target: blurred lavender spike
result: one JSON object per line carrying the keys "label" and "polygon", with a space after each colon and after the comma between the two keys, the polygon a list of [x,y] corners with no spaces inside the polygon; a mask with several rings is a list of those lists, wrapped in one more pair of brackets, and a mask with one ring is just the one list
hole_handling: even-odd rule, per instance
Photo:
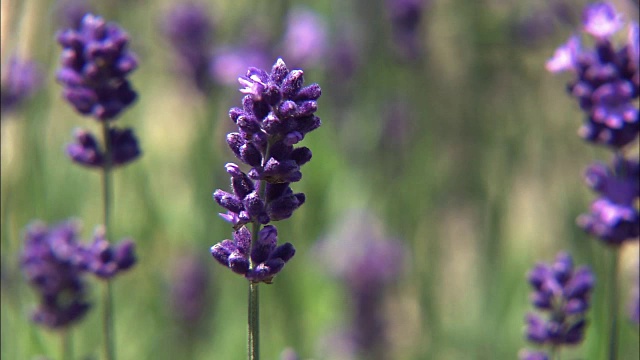
{"label": "blurred lavender spike", "polygon": [[2,68],[7,71],[2,73],[2,81],[0,85],[1,89],[0,96],[0,108],[2,114],[13,111],[21,105],[26,100],[34,95],[39,89],[43,82],[43,75],[37,64],[33,61],[21,59],[17,57],[12,57],[7,66]]}
{"label": "blurred lavender spike", "polygon": [[66,221],[50,227],[40,222],[33,222],[27,227],[24,238],[25,241],[21,256],[21,268],[28,281],[36,291],[41,304],[32,315],[33,322],[52,329],[58,329],[67,327],[81,320],[90,309],[90,305],[86,298],[86,286],[82,276],[82,263],[81,246],[78,242],[79,224],[73,221]]}

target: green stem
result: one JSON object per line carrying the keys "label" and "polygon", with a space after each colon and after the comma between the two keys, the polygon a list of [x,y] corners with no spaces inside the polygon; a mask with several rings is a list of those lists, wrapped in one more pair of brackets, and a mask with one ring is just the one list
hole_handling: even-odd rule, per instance
{"label": "green stem", "polygon": [[552,346],[550,352],[550,359],[553,360],[559,360],[561,359],[560,352],[560,347],[556,346]]}
{"label": "green stem", "polygon": [[[112,152],[109,134],[110,127],[107,121],[102,122],[103,138],[103,142],[105,149],[105,165],[102,172],[103,198],[103,220],[104,224],[105,238],[109,239],[111,200],[111,194],[112,184],[111,179],[112,157]],[[106,280],[104,290],[103,299],[104,301],[103,316],[104,355],[106,360],[115,360],[115,343],[114,341],[115,335],[113,323],[113,315],[112,292],[110,280]]]}
{"label": "green stem", "polygon": [[66,329],[61,333],[62,343],[62,357],[60,357],[64,360],[73,360],[74,356],[73,351],[73,345],[72,338],[71,329]]}
{"label": "green stem", "polygon": [[249,284],[248,318],[248,360],[259,360],[259,302],[258,283],[250,281]]}
{"label": "green stem", "polygon": [[617,360],[618,336],[617,321],[618,323],[618,286],[617,281],[619,257],[619,248],[612,249],[611,256],[610,267],[610,272],[608,281],[610,286],[609,311],[610,326],[609,339],[609,360]]}

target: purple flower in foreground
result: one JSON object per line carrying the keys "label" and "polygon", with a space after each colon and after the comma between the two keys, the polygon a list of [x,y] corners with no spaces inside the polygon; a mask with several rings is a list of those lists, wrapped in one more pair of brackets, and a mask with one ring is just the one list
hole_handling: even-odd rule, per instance
{"label": "purple flower in foreground", "polygon": [[[292,244],[288,243],[277,246],[277,231],[274,225],[267,225],[259,233],[258,240],[252,247],[251,240],[251,234],[248,229],[244,226],[234,232],[233,236],[233,240],[225,240],[211,247],[211,254],[221,264],[228,267],[233,271],[244,276],[251,281],[256,282],[260,282],[271,283],[273,278],[295,254],[295,250]],[[253,263],[253,267],[249,266]]]}
{"label": "purple flower in foreground", "polygon": [[86,293],[85,284],[83,280],[79,252],[81,247],[77,241],[79,229],[77,223],[68,221],[49,227],[39,222],[31,223],[26,229],[24,246],[21,257],[21,268],[29,283],[35,288],[41,304],[32,315],[32,319],[37,323],[53,329],[66,327],[82,319],[91,306],[86,299]]}
{"label": "purple flower in foreground", "polygon": [[79,29],[70,29],[62,31],[57,34],[57,40],[63,48],[61,56],[62,67],[57,71],[57,79],[64,86],[63,95],[77,111],[84,115],[95,117],[98,121],[105,121],[113,119],[123,110],[136,100],[137,94],[131,87],[126,77],[137,68],[137,59],[127,48],[129,37],[120,27],[113,23],[107,23],[101,18],[87,13],[83,18]]}
{"label": "purple flower in foreground", "polygon": [[164,19],[162,26],[163,32],[174,49],[178,59],[178,68],[185,76],[195,84],[198,89],[204,93],[208,92],[211,86],[208,74],[209,63],[211,59],[211,49],[213,29],[213,23],[207,13],[207,9],[202,4],[178,4],[169,10]]}
{"label": "purple flower in foreground", "polygon": [[612,35],[622,27],[621,17],[609,3],[599,3],[587,7],[583,22],[585,31],[597,39],[593,50],[581,46],[577,36],[572,37],[568,43],[559,48],[546,65],[548,70],[554,72],[570,70],[575,74],[575,78],[568,85],[568,92],[577,99],[581,108],[587,114],[587,120],[579,130],[579,135],[588,141],[610,146],[616,149],[622,148],[636,139],[640,130],[640,113],[636,104],[640,92],[639,88],[637,23],[629,24],[629,36],[627,42],[617,49],[612,42]]}
{"label": "purple flower in foreground", "polygon": [[229,113],[230,117],[238,127],[238,132],[227,134],[227,143],[239,160],[251,167],[248,173],[243,172],[238,165],[229,162],[225,168],[231,176],[232,194],[219,189],[213,193],[214,200],[228,212],[221,217],[233,224],[235,232],[232,240],[225,240],[211,247],[211,253],[217,261],[253,282],[269,283],[295,253],[293,246],[289,243],[277,246],[277,230],[273,225],[265,226],[256,236],[253,244],[251,232],[244,225],[252,222],[256,229],[271,222],[286,219],[306,200],[303,193],[294,194],[289,184],[301,180],[300,167],[311,159],[311,151],[305,147],[293,147],[307,134],[320,126],[320,119],[314,115],[321,90],[317,83],[304,87],[303,70],[289,70],[282,59],[278,59],[269,73],[256,68],[249,68],[246,75],[237,79],[242,86],[240,92],[244,93],[243,108],[232,108]]}
{"label": "purple flower in foreground", "polygon": [[[106,156],[102,148],[95,137],[88,131],[81,129],[76,129],[74,132],[75,142],[67,145],[67,154],[73,161],[81,165],[91,168],[103,168],[106,164]],[[137,139],[131,129],[125,129],[109,128],[109,137],[111,153],[111,167],[118,167],[123,166],[138,158],[141,154]]]}
{"label": "purple flower in foreground", "polygon": [[640,195],[640,185],[638,181],[640,174],[640,165],[638,160],[628,160],[616,155],[612,168],[600,163],[592,164],[586,171],[585,178],[588,185],[602,196],[593,202],[589,213],[581,215],[577,220],[579,226],[589,233],[599,238],[609,245],[619,245],[626,241],[636,240],[640,234],[640,218],[637,206]]}
{"label": "purple flower in foreground", "polygon": [[40,87],[42,83],[42,75],[35,62],[20,59],[16,57],[10,59],[1,83],[0,109],[3,114],[13,110],[17,107],[24,101],[32,96]]}
{"label": "purple flower in foreground", "polygon": [[574,269],[573,260],[568,253],[561,252],[557,255],[554,264],[538,264],[528,273],[528,279],[534,291],[531,295],[532,305],[541,311],[550,313],[549,318],[545,319],[537,314],[530,313],[526,315],[527,328],[526,335],[528,340],[539,345],[549,344],[555,346],[576,344],[582,341],[587,323],[585,315],[589,307],[589,300],[595,279],[590,269],[586,267]]}

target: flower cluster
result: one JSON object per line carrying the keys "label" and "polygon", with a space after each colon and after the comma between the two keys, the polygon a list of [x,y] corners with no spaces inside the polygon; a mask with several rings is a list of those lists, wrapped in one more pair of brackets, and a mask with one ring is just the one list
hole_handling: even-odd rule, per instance
{"label": "flower cluster", "polygon": [[210,61],[212,56],[211,51],[213,28],[213,22],[207,14],[206,8],[202,5],[193,3],[187,4],[179,4],[170,9],[163,21],[162,29],[165,36],[175,51],[178,58],[178,70],[188,78],[196,87],[200,91],[206,94],[210,90],[211,84],[208,74]]}
{"label": "flower cluster", "polygon": [[[137,68],[137,59],[127,48],[129,37],[117,24],[105,22],[102,18],[89,14],[83,17],[79,27],[65,30],[58,33],[58,42],[63,48],[61,59],[62,66],[57,73],[57,79],[64,86],[63,95],[78,112],[84,115],[93,117],[103,123],[114,119],[136,100],[137,96],[126,77]],[[120,129],[109,127],[104,147],[106,149],[101,149],[95,137],[86,130],[75,130],[75,142],[68,145],[67,152],[71,159],[78,164],[89,167],[120,166],[131,162],[140,156],[141,152],[132,129]]]}
{"label": "flower cluster", "polygon": [[3,114],[13,110],[21,104],[25,100],[32,96],[40,87],[42,83],[42,75],[36,63],[15,57],[12,57],[6,67],[7,71],[3,75],[1,84],[0,101],[0,109]]}
{"label": "flower cluster", "polygon": [[108,278],[133,266],[136,260],[133,243],[127,240],[115,247],[109,246],[101,229],[97,230],[93,245],[84,245],[79,242],[79,224],[73,221],[66,221],[51,227],[39,222],[34,222],[28,226],[25,235],[25,243],[21,259],[21,267],[28,281],[37,290],[40,300],[40,306],[33,315],[33,320],[37,323],[50,328],[60,328],[65,327],[81,319],[91,306],[86,299],[86,286],[82,275],[89,272],[100,278]]}
{"label": "flower cluster", "polygon": [[[535,344],[557,346],[577,344],[582,341],[587,323],[585,316],[589,306],[589,299],[595,280],[591,270],[587,267],[574,268],[573,260],[568,253],[560,252],[552,264],[538,264],[528,273],[528,281],[534,290],[531,296],[532,305],[540,311],[546,312],[550,315],[546,320],[536,314],[530,313],[526,316],[527,329],[526,333],[527,339]],[[521,359],[544,359],[543,355],[537,352],[530,352],[526,351],[521,353]]]}
{"label": "flower cluster", "polygon": [[317,100],[321,94],[321,88],[316,84],[303,87],[303,72],[299,70],[289,70],[282,59],[278,59],[270,73],[251,67],[246,75],[237,79],[243,87],[240,91],[245,94],[242,108],[232,108],[229,113],[231,119],[238,127],[238,132],[227,134],[227,143],[239,160],[252,168],[245,173],[234,163],[226,164],[226,170],[231,176],[232,193],[218,189],[213,194],[214,200],[228,212],[221,217],[233,224],[235,232],[232,240],[226,240],[213,246],[211,252],[214,258],[235,272],[243,275],[253,282],[270,282],[273,277],[294,254],[295,250],[289,242],[277,247],[277,229],[273,226],[265,226],[252,242],[251,232],[244,226],[252,222],[256,229],[271,222],[289,218],[296,209],[304,203],[306,197],[301,193],[293,193],[289,183],[301,180],[300,167],[311,159],[311,151],[306,147],[294,147],[309,132],[319,127],[322,121],[314,114],[317,108]]}
{"label": "flower cluster", "polygon": [[394,43],[398,48],[402,55],[410,59],[416,58],[420,53],[420,47],[419,28],[422,22],[424,9],[429,5],[427,0],[386,0],[386,7],[393,29]]}
{"label": "flower cluster", "polygon": [[616,156],[612,168],[600,163],[593,164],[587,170],[585,176],[587,184],[595,191],[600,194],[600,198],[593,202],[589,213],[581,215],[577,221],[584,230],[600,239],[608,245],[620,245],[625,241],[637,239],[640,234],[640,218],[637,207],[640,196],[640,185],[638,181],[640,174],[640,165],[638,160],[627,160],[620,156]]}
{"label": "flower cluster", "polygon": [[345,215],[338,229],[319,242],[316,248],[323,260],[323,266],[344,283],[351,304],[352,317],[348,331],[342,340],[346,342],[345,346],[354,358],[379,359],[387,358],[385,352],[389,344],[387,334],[388,327],[384,313],[384,301],[388,285],[401,276],[404,263],[404,249],[400,241],[385,236],[379,219],[365,211],[351,211]]}
{"label": "flower cluster", "polygon": [[609,3],[597,3],[586,7],[583,18],[583,30],[595,40],[595,49],[584,48],[578,35],[572,36],[567,43],[557,49],[554,55],[545,65],[550,72],[571,71],[575,76],[568,86],[569,93],[577,99],[581,108],[588,117],[579,132],[585,140],[617,149],[622,148],[636,139],[640,128],[640,117],[636,101],[639,95],[640,77],[638,61],[640,57],[638,23],[631,23],[628,27],[627,41],[620,47],[614,46],[613,37],[624,25],[622,18]]}
{"label": "flower cluster", "polygon": [[41,223],[31,224],[26,230],[24,247],[21,258],[21,267],[28,281],[36,290],[40,299],[40,306],[33,314],[32,319],[37,323],[50,328],[62,328],[81,319],[91,307],[86,298],[86,286],[81,276],[82,272],[79,265],[79,259],[75,250],[77,246],[78,229],[76,224],[72,222],[65,222],[50,228]]}
{"label": "flower cluster", "polygon": [[587,120],[578,133],[587,141],[611,147],[616,153],[613,163],[610,167],[600,164],[591,165],[586,173],[586,181],[591,188],[600,194],[600,198],[593,202],[589,213],[579,217],[577,221],[579,226],[609,245],[620,245],[625,241],[637,238],[640,232],[638,208],[639,190],[637,183],[639,172],[638,160],[628,160],[623,157],[623,148],[637,139],[640,132],[640,114],[637,103],[639,94],[640,78],[639,65],[640,55],[638,23],[631,23],[628,27],[628,39],[619,49],[614,46],[613,37],[624,25],[622,18],[610,3],[601,2],[587,6],[583,15],[583,30],[595,40],[595,49],[591,50],[582,46],[579,37],[573,35],[566,44],[559,48],[547,63],[547,69],[553,72],[571,70],[576,78],[570,82],[568,88],[569,92],[578,99],[580,106],[587,115]]}

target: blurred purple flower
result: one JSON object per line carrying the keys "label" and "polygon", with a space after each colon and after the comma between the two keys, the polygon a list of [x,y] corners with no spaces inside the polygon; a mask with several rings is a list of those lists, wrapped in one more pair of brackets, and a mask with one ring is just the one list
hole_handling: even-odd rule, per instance
{"label": "blurred purple flower", "polygon": [[580,227],[610,245],[619,245],[626,241],[636,240],[640,234],[640,218],[637,206],[640,196],[640,185],[638,181],[640,174],[640,165],[638,160],[628,160],[616,155],[612,168],[600,163],[592,164],[586,171],[585,178],[588,185],[602,197],[593,202],[590,213],[581,215],[577,220]]}
{"label": "blurred purple flower", "polygon": [[296,66],[308,67],[313,66],[324,60],[327,49],[327,26],[323,18],[317,13],[309,9],[299,7],[291,10],[287,18],[287,25],[283,40],[283,48],[284,54],[290,63]]}
{"label": "blurred purple flower", "polygon": [[404,266],[404,247],[399,241],[387,238],[384,234],[378,219],[365,211],[352,211],[346,215],[336,229],[316,244],[316,251],[322,260],[326,269],[344,282],[351,301],[353,315],[348,336],[355,353],[368,359],[384,359],[384,351],[387,344],[385,320],[382,307],[386,286],[399,277]]}
{"label": "blurred purple flower", "polygon": [[582,267],[574,269],[573,260],[568,253],[562,252],[557,255],[554,263],[550,264],[538,263],[528,274],[528,280],[534,291],[531,295],[531,301],[535,308],[550,314],[547,320],[536,314],[530,313],[526,315],[527,328],[526,335],[528,340],[539,345],[550,344],[556,346],[577,344],[582,341],[587,322],[585,316],[589,306],[590,296],[595,280],[594,275],[588,267]]}
{"label": "blurred purple flower", "polygon": [[40,222],[34,222],[27,227],[24,239],[24,245],[21,256],[21,268],[29,283],[33,286],[37,293],[41,304],[32,315],[33,321],[46,327],[54,329],[66,327],[82,319],[91,306],[86,299],[86,291],[85,284],[82,278],[81,247],[78,241],[79,225],[71,220],[49,227]]}
{"label": "blurred purple flower", "polygon": [[525,349],[524,349],[519,352],[518,356],[519,360],[548,360],[550,359],[546,352],[542,351],[533,351]]}
{"label": "blurred purple flower", "polygon": [[111,245],[105,236],[105,230],[102,225],[95,230],[92,243],[83,248],[82,254],[83,258],[83,268],[87,271],[102,279],[110,279],[122,271],[130,269],[137,261],[135,253],[135,245],[132,240],[128,239],[122,240],[118,245]]}
{"label": "blurred purple flower", "polygon": [[249,47],[221,47],[217,48],[211,61],[209,69],[210,75],[215,82],[228,86],[237,84],[238,74],[244,73],[246,69],[252,66],[263,68],[268,66],[269,61],[266,51],[262,51],[260,47],[251,46]]}
{"label": "blurred purple flower", "polygon": [[411,59],[417,58],[421,54],[420,33],[420,27],[424,15],[423,13],[425,9],[429,4],[428,0],[386,0],[386,8],[392,25],[394,45],[396,45],[398,50],[402,56]]}
{"label": "blurred purple flower", "polygon": [[568,85],[569,94],[577,98],[581,108],[587,115],[587,120],[578,132],[585,140],[617,149],[622,148],[636,139],[640,130],[640,113],[638,109],[637,100],[640,93],[640,77],[638,69],[638,50],[637,23],[630,24],[628,42],[619,48],[614,47],[612,37],[623,25],[621,17],[609,3],[597,3],[586,8],[583,24],[585,32],[596,38],[596,47],[592,50],[582,47],[577,36],[570,38],[569,42],[558,49],[546,65],[548,71],[555,72],[570,70],[575,74],[575,78]]}
{"label": "blurred purple flower", "polygon": [[280,355],[280,360],[302,360],[292,348],[285,348]]}
{"label": "blurred purple flower", "polygon": [[113,119],[123,110],[136,100],[137,94],[130,86],[127,76],[137,68],[137,59],[127,48],[129,37],[117,24],[105,22],[102,18],[87,13],[83,18],[79,29],[68,29],[57,33],[57,40],[63,48],[61,55],[61,67],[57,73],[57,80],[64,86],[63,95],[77,111],[84,115],[91,116],[100,121],[107,121]]}
{"label": "blurred purple flower", "polygon": [[6,68],[2,68],[7,70],[3,75],[1,85],[0,107],[2,114],[12,111],[27,99],[31,97],[41,87],[43,79],[43,75],[35,62],[21,59],[16,57],[12,57],[9,62]]}
{"label": "blurred purple flower", "polygon": [[186,76],[202,93],[208,93],[211,86],[210,79],[208,75],[214,29],[213,21],[208,15],[207,10],[204,4],[186,3],[188,4],[176,4],[168,11],[163,20],[162,27],[163,32],[173,48],[178,59],[177,65],[180,72]]}
{"label": "blurred purple flower", "polygon": [[202,260],[199,257],[192,255],[180,257],[172,271],[172,275],[170,293],[171,312],[182,327],[185,330],[189,333],[197,332],[204,319],[207,308],[210,304],[208,296],[210,285],[210,278],[208,270]]}
{"label": "blurred purple flower", "polygon": [[[69,157],[76,163],[91,168],[101,168],[105,166],[105,161],[106,155],[95,137],[89,132],[83,129],[76,129],[74,132],[75,142],[68,144],[66,150]],[[123,166],[138,158],[141,154],[137,139],[131,129],[120,129],[111,127],[109,130],[109,135],[111,154],[111,167],[118,167]]]}

